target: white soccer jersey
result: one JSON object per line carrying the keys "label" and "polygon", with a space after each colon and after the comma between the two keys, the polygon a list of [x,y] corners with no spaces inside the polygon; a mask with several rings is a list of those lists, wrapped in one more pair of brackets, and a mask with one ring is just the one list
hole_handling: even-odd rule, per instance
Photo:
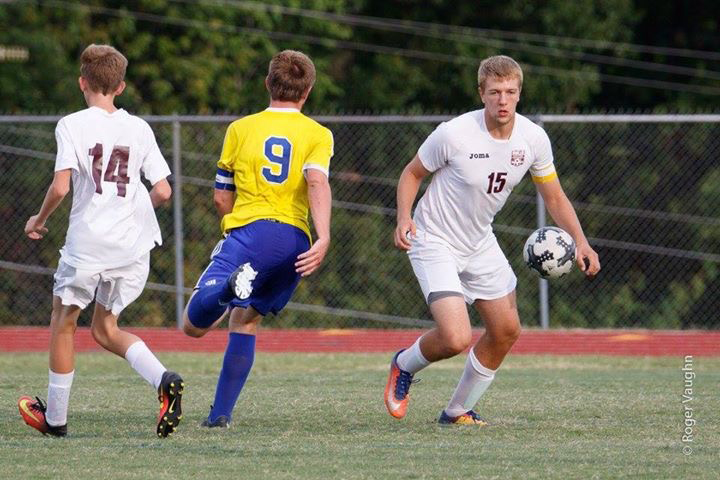
{"label": "white soccer jersey", "polygon": [[120,109],[111,114],[99,107],[91,107],[62,118],[56,128],[57,152],[55,171],[72,169],[73,199],[65,245],[61,250],[62,260],[76,268],[89,269],[110,269],[130,264],[162,242],[161,234],[148,191],[140,178],[141,173],[152,185],[171,174],[168,166],[159,149],[150,126],[143,120]]}
{"label": "white soccer jersey", "polygon": [[522,115],[516,114],[513,131],[509,140],[498,140],[491,137],[485,124],[484,110],[477,110],[462,115],[440,125],[432,132],[419,149],[418,154],[423,166],[434,174],[426,191],[418,203],[414,217],[417,227],[427,235],[441,240],[462,255],[469,255],[477,251],[494,238],[491,225],[495,215],[501,210],[512,190],[529,170],[535,182],[549,181],[556,178],[550,141],[545,131]]}

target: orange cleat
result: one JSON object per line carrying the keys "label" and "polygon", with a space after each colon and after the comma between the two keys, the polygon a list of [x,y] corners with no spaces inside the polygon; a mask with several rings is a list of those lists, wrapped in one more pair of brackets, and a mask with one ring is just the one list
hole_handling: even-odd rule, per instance
{"label": "orange cleat", "polygon": [[65,437],[67,434],[67,425],[57,426],[52,426],[47,423],[45,415],[47,408],[44,402],[38,397],[32,398],[28,396],[21,396],[18,401],[18,406],[20,414],[26,424],[37,430],[45,435],[49,435],[57,437]]}
{"label": "orange cleat", "polygon": [[406,415],[409,399],[409,390],[410,386],[413,382],[413,374],[400,369],[397,365],[397,357],[404,350],[400,350],[394,356],[391,362],[390,371],[385,390],[384,399],[387,409],[391,416],[400,419]]}

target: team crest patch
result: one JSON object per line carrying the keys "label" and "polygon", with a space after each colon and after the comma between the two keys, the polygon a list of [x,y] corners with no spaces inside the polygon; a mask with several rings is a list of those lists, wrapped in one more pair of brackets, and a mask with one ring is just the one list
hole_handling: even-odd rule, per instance
{"label": "team crest patch", "polygon": [[521,166],[524,162],[525,155],[525,151],[523,150],[513,150],[512,149],[510,162],[512,166]]}

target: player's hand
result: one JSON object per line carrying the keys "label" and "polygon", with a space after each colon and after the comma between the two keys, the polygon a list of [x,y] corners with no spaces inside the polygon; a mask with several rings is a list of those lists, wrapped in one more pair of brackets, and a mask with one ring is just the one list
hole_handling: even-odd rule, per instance
{"label": "player's hand", "polygon": [[48,229],[44,226],[44,222],[39,222],[39,215],[35,215],[30,217],[26,223],[24,231],[27,236],[31,239],[36,240],[43,238],[43,235],[48,232]]}
{"label": "player's hand", "polygon": [[583,244],[578,244],[576,248],[576,262],[580,270],[584,272],[587,277],[594,277],[599,272],[601,268],[598,254],[591,248],[589,244],[585,243]]}
{"label": "player's hand", "polygon": [[308,276],[317,270],[323,261],[327,253],[330,243],[330,238],[318,238],[311,248],[298,256],[298,260],[295,264],[296,270],[302,277]]}
{"label": "player's hand", "polygon": [[403,220],[399,220],[394,235],[394,243],[396,248],[407,251],[411,248],[411,242],[416,234],[416,226],[411,217]]}

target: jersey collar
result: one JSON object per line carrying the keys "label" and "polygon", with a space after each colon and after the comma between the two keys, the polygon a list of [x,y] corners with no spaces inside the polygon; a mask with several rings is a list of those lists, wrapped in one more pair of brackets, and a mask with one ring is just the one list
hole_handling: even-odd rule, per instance
{"label": "jersey collar", "polygon": [[93,111],[105,116],[109,117],[116,116],[120,116],[124,114],[125,110],[121,108],[119,108],[115,111],[111,113],[99,107],[95,106],[91,106],[87,109]]}
{"label": "jersey collar", "polygon": [[298,113],[301,111],[297,109],[289,107],[269,107],[265,109],[265,111],[278,112],[285,112]]}

